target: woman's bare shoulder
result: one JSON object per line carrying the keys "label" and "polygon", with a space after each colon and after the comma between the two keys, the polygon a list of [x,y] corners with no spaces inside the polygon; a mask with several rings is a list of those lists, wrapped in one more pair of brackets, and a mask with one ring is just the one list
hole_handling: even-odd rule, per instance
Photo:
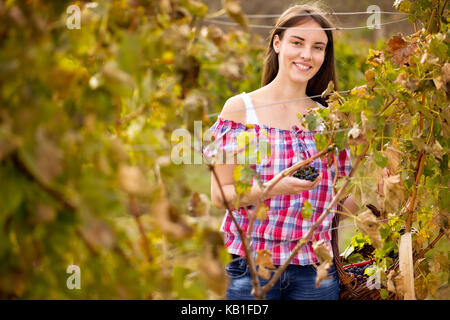
{"label": "woman's bare shoulder", "polygon": [[245,123],[246,119],[245,107],[245,103],[240,95],[237,95],[230,98],[226,101],[222,110],[219,116],[221,118],[225,120],[230,120],[241,123]]}

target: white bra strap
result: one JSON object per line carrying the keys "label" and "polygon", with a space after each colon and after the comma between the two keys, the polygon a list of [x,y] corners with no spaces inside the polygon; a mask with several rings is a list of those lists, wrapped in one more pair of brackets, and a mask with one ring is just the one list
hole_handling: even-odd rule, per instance
{"label": "white bra strap", "polygon": [[249,124],[257,124],[259,125],[258,117],[257,116],[250,98],[248,94],[244,92],[241,95],[243,100],[245,104],[246,110],[246,123]]}

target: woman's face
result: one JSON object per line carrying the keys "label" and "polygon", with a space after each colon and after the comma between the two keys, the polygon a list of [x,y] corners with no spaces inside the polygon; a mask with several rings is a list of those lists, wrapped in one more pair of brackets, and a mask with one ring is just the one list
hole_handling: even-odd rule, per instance
{"label": "woman's face", "polygon": [[306,82],[312,78],[319,70],[325,58],[325,50],[327,45],[328,39],[324,30],[305,30],[295,29],[296,27],[305,28],[322,28],[316,21],[310,19],[305,22],[294,26],[285,30],[282,40],[275,34],[273,44],[274,50],[278,53],[279,71],[283,76],[288,77],[294,82]]}

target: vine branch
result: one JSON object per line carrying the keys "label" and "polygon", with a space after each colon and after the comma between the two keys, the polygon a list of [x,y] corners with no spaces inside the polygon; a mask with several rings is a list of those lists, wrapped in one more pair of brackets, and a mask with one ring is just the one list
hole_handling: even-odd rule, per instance
{"label": "vine branch", "polygon": [[141,236],[141,242],[148,261],[152,261],[152,256],[150,248],[148,241],[141,219],[140,220],[141,213],[135,198],[131,195],[129,199],[130,209],[132,214],[138,226],[138,229]]}
{"label": "vine branch", "polygon": [[307,243],[309,238],[313,235],[313,233],[331,211],[333,207],[337,202],[346,187],[349,183],[351,178],[355,172],[361,161],[363,157],[365,157],[371,143],[369,143],[358,157],[349,175],[343,179],[345,180],[341,188],[334,197],[331,202],[328,206],[326,210],[322,213],[318,219],[311,227],[303,238],[299,240],[298,244],[296,246],[282,266],[280,266],[274,274],[270,281],[262,288],[261,297],[257,297],[255,291],[255,298],[263,298],[266,293],[270,290],[286,269],[295,256],[296,256],[302,247]]}
{"label": "vine branch", "polygon": [[310,163],[316,159],[324,155],[333,150],[334,145],[329,142],[325,148],[313,156],[307,159],[298,162],[292,166],[283,170],[280,174],[276,175],[273,179],[271,179],[263,189],[262,193],[259,200],[256,204],[255,208],[250,212],[249,219],[249,227],[247,231],[247,237],[249,237],[252,231],[253,225],[256,218],[256,214],[264,201],[265,198],[268,194],[282,178],[290,175],[300,168]]}
{"label": "vine branch", "polygon": [[239,225],[235,217],[234,216],[229,204],[226,200],[224,192],[215,168],[215,164],[208,164],[208,167],[214,176],[219,187],[220,192],[223,200],[223,202],[229,213],[237,229],[242,242],[244,251],[247,261],[252,279],[252,287],[254,288],[255,292],[259,292],[261,290],[260,283],[258,279],[256,271],[256,267],[252,258],[250,249],[246,238],[242,229]]}

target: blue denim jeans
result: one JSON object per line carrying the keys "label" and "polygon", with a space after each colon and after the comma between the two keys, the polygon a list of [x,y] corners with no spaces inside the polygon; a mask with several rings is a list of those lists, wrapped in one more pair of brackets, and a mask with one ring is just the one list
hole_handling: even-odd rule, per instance
{"label": "blue denim jeans", "polygon": [[[328,273],[330,279],[323,280],[318,288],[315,287],[316,271],[313,265],[299,266],[301,265],[289,265],[271,289],[266,295],[266,300],[337,300],[339,297],[339,278],[334,263]],[[226,272],[230,281],[227,289],[226,296],[227,300],[255,300],[250,290],[252,290],[250,272],[247,264],[245,258],[239,258],[226,265]],[[261,285],[264,285],[269,281],[259,278]]]}

